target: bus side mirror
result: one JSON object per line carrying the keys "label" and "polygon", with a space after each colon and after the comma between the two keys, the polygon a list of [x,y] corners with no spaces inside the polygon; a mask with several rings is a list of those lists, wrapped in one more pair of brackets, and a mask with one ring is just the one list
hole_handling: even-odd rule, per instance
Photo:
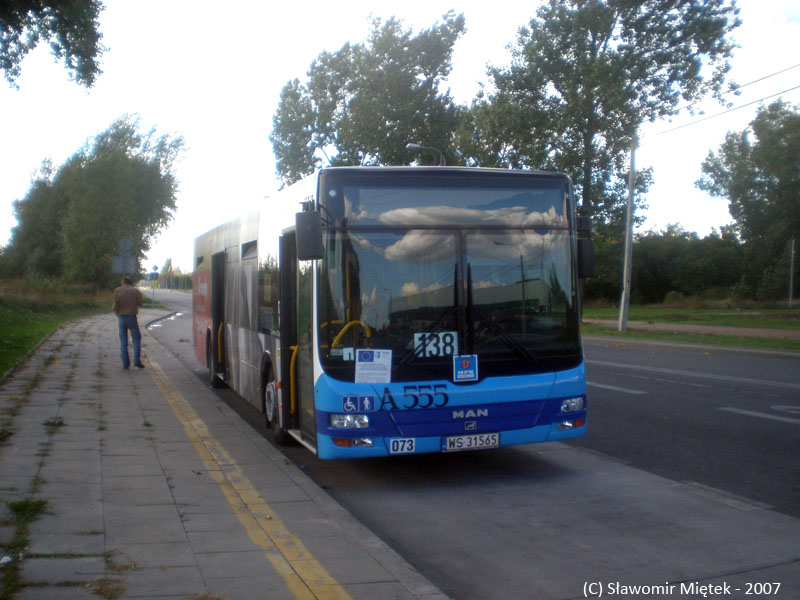
{"label": "bus side mirror", "polygon": [[298,260],[317,260],[322,258],[323,252],[322,224],[320,211],[305,211],[296,214],[296,240],[297,256]]}
{"label": "bus side mirror", "polygon": [[584,239],[577,239],[578,261],[578,275],[579,279],[586,279],[595,277],[595,266],[593,242],[591,239]]}

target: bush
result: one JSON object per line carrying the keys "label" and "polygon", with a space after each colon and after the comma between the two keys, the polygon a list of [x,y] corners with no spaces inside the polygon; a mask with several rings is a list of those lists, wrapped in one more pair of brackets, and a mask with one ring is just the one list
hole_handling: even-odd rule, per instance
{"label": "bush", "polygon": [[726,300],[730,297],[732,293],[732,289],[721,287],[713,287],[702,291],[699,295],[700,300]]}
{"label": "bush", "polygon": [[111,308],[111,297],[110,290],[94,292],[92,284],[68,284],[56,279],[26,279],[24,280],[8,280],[0,281],[0,297],[17,305],[36,312],[49,312],[65,310],[80,310],[90,308]]}
{"label": "bush", "polygon": [[668,305],[682,305],[685,299],[684,295],[680,292],[673,290],[668,292],[664,298],[663,304]]}

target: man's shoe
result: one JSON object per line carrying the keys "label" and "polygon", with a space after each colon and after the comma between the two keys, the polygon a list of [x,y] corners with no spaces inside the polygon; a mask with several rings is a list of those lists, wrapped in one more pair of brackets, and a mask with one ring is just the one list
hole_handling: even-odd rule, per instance
{"label": "man's shoe", "polygon": [[142,369],[145,368],[145,365],[141,363],[138,363],[133,366],[136,366],[138,368]]}

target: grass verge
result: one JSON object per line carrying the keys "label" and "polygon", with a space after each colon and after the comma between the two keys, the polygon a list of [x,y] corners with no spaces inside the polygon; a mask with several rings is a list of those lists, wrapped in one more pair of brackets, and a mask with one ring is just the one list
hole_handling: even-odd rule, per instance
{"label": "grass verge", "polygon": [[[744,305],[740,307],[730,307],[725,304],[688,305],[682,306],[660,305],[630,306],[627,320],[632,321],[702,325],[789,330],[800,330],[800,308],[784,308],[754,305]],[[583,313],[584,319],[617,320],[619,316],[619,308],[610,306],[586,306]]]}
{"label": "grass verge", "polygon": [[775,350],[800,351],[800,341],[780,338],[769,338],[677,332],[667,331],[651,331],[628,329],[624,332],[620,332],[614,327],[607,327],[591,324],[583,324],[581,328],[583,335],[605,336],[630,340],[653,340],[677,343],[687,343]]}
{"label": "grass verge", "polygon": [[[41,281],[0,281],[0,377],[31,351],[38,343],[61,325],[71,320],[85,316],[111,311],[111,290],[93,292],[89,287],[65,284],[46,280]],[[151,299],[144,294],[144,308],[154,307]]]}
{"label": "grass verge", "polygon": [[66,314],[60,311],[48,311],[40,312],[31,310],[0,297],[0,337],[4,342],[0,347],[0,375],[6,372],[42,340],[63,323],[73,318],[74,313]]}

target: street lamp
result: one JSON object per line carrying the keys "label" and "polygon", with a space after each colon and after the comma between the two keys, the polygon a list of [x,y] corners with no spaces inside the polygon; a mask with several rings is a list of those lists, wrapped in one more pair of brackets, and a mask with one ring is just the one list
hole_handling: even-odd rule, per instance
{"label": "street lamp", "polygon": [[633,224],[635,172],[635,151],[638,145],[638,139],[634,129],[631,145],[630,154],[630,166],[628,186],[628,195],[626,215],[626,225],[625,250],[623,268],[623,276],[618,325],[619,332],[625,331],[627,326],[628,312],[630,297],[632,252],[632,234]]}
{"label": "street lamp", "polygon": [[424,146],[416,143],[409,143],[405,146],[407,150],[421,151],[424,150],[430,151],[439,154],[439,166],[446,166],[445,156],[444,156],[443,152],[436,148],[428,146]]}

